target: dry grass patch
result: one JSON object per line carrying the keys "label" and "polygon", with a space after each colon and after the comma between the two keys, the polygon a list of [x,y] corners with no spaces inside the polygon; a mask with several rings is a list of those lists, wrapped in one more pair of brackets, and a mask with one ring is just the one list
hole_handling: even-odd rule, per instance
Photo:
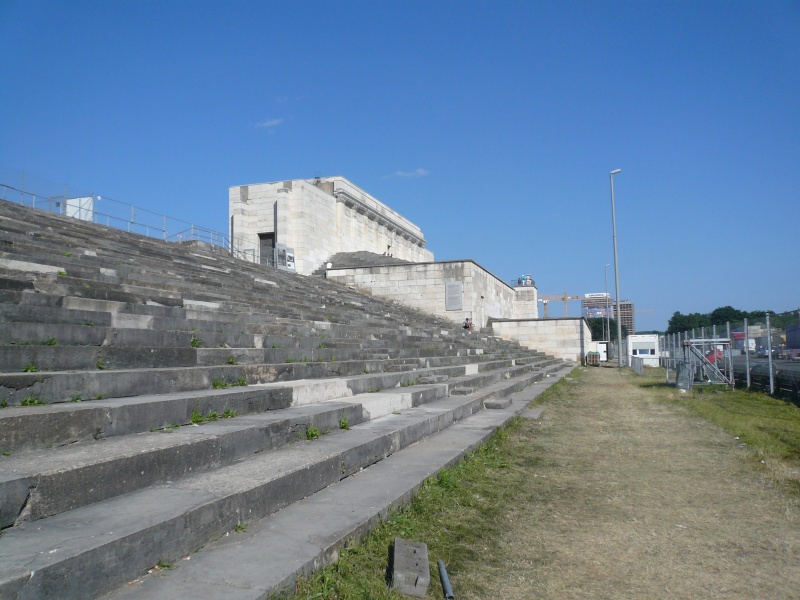
{"label": "dry grass patch", "polygon": [[389,542],[396,535],[428,543],[432,565],[429,598],[442,598],[434,562],[440,558],[446,561],[457,599],[606,598],[796,598],[800,583],[800,532],[796,496],[773,484],[751,448],[669,396],[673,391],[615,369],[577,369],[571,381],[561,381],[537,402],[545,408],[542,423],[519,420],[468,460],[425,485],[411,506],[393,517],[362,542],[343,552],[341,561],[300,585],[297,598],[394,598],[384,579]]}
{"label": "dry grass patch", "polygon": [[[694,417],[686,408],[662,402],[653,391],[637,386],[631,372],[591,368],[544,403],[546,417],[538,437],[544,459],[532,477],[528,497],[512,509],[510,518],[517,524],[506,535],[502,549],[505,567],[501,569],[481,569],[478,565],[459,580],[464,598],[796,598],[800,579],[800,538],[795,501],[763,481],[733,437],[704,419]],[[492,594],[473,594],[473,581],[479,578],[491,580]]]}

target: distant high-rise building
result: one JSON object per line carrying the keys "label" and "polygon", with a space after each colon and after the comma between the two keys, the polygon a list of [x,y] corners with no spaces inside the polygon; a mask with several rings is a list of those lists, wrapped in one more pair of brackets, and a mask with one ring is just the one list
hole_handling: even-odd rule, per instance
{"label": "distant high-rise building", "polygon": [[[582,315],[585,318],[615,318],[616,310],[616,302],[609,294],[603,293],[590,293],[585,295],[581,301]],[[634,308],[633,302],[629,300],[620,301],[621,324],[626,328],[629,335],[635,333]]]}

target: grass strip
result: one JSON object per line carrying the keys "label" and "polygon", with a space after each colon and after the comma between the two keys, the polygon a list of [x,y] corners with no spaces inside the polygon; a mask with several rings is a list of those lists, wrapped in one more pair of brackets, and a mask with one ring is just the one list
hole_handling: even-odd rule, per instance
{"label": "grass strip", "polygon": [[[390,544],[398,537],[426,543],[430,562],[431,583],[427,598],[442,598],[442,592],[436,565],[438,560],[444,560],[451,579],[457,579],[460,572],[474,563],[492,564],[499,561],[497,549],[503,534],[509,527],[507,515],[516,500],[524,494],[530,470],[536,467],[541,459],[533,441],[537,426],[521,418],[515,418],[455,466],[444,470],[423,483],[410,504],[394,512],[363,539],[354,541],[341,551],[338,561],[298,582],[294,599],[367,599],[374,600],[407,598],[387,587],[387,567]],[[537,399],[555,392],[564,383],[560,382]]]}
{"label": "grass strip", "polygon": [[636,379],[634,383],[657,392],[659,400],[682,406],[695,415],[717,424],[725,431],[735,436],[760,458],[770,458],[800,464],[800,407],[789,402],[773,398],[762,392],[728,388],[724,386],[696,386],[688,393],[679,393],[674,385],[664,383],[664,369],[648,369],[645,376]]}

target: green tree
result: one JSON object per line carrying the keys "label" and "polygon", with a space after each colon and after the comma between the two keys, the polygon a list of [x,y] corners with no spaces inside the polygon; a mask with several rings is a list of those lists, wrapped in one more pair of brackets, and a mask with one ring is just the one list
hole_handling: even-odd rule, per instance
{"label": "green tree", "polygon": [[[598,341],[605,340],[605,334],[606,320],[603,318],[588,318],[587,321],[590,328],[593,341]],[[611,341],[615,341],[617,337],[617,332],[616,319],[610,319],[611,337]],[[623,324],[622,329],[623,338],[627,337],[628,333],[627,329]]]}

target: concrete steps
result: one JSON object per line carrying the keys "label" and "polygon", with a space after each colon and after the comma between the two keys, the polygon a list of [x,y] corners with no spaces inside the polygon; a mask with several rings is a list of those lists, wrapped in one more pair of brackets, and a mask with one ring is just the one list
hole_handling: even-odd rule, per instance
{"label": "concrete steps", "polygon": [[[244,524],[258,529],[270,515],[345,482],[357,482],[368,473],[383,472],[388,460],[452,437],[451,430],[486,432],[509,415],[521,390],[535,388],[561,363],[486,333],[466,334],[456,324],[326,282],[240,261],[202,246],[164,243],[0,201],[0,451],[0,598],[95,598],[105,593],[126,594],[131,590],[113,590],[146,573],[157,561],[174,562]],[[322,544],[318,562],[335,550],[335,542]],[[183,590],[174,597],[212,597],[210,589],[199,594]],[[346,522],[349,505],[329,519]],[[374,515],[354,526],[361,532],[374,520]],[[283,557],[270,554],[264,560],[277,566]]]}
{"label": "concrete steps", "polygon": [[[347,431],[336,430],[313,441],[302,441],[270,451],[255,454],[221,469],[183,476],[175,481],[153,484],[144,489],[114,497],[6,530],[0,555],[0,594],[9,595],[22,592],[43,597],[84,598],[88,588],[98,595],[140,575],[159,561],[172,562],[241,524],[257,520],[322,489],[480,410],[483,397],[446,398],[412,409],[360,424]],[[52,504],[42,503],[38,510],[52,509]]]}
{"label": "concrete steps", "polygon": [[360,537],[391,510],[407,503],[423,481],[457,462],[516,414],[524,413],[525,406],[567,371],[562,371],[555,376],[513,395],[509,406],[504,409],[481,411],[413,445],[400,450],[359,473],[357,477],[348,477],[267,517],[248,523],[245,531],[232,530],[196,551],[177,560],[166,570],[156,570],[128,582],[103,598],[110,600],[156,600],[186,598],[258,600],[292,592],[296,579],[336,560],[339,550],[352,539]]}

